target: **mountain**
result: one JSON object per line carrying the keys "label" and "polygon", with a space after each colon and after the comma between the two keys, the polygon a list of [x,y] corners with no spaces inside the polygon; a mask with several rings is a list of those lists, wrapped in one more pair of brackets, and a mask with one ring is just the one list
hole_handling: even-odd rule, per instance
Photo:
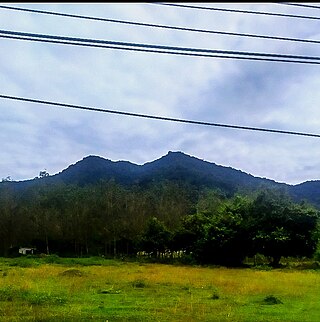
{"label": "mountain", "polygon": [[262,186],[273,186],[276,184],[274,181],[255,177],[242,171],[208,162],[185,154],[181,152],[170,152],[168,154],[155,161],[146,164],[142,166],[144,173],[140,176],[140,180],[144,181],[153,180],[159,180],[163,179],[181,181],[200,187],[218,188],[228,193],[232,194],[240,189],[250,189]]}
{"label": "mountain", "polygon": [[95,183],[101,180],[108,180],[113,179],[118,183],[126,185],[134,185],[132,184],[147,185],[153,181],[167,180],[184,182],[199,187],[219,188],[224,191],[231,194],[240,189],[254,189],[263,186],[277,186],[281,184],[271,180],[259,178],[235,169],[218,165],[185,154],[181,152],[170,152],[168,154],[154,161],[142,165],[138,165],[125,161],[119,161],[115,162],[96,156],[88,156],[59,173],[53,176],[41,179],[41,181],[52,182],[62,182],[68,184],[74,184],[83,185]]}
{"label": "mountain", "polygon": [[53,176],[52,177],[53,180],[58,180],[68,184],[76,184],[83,185],[95,183],[100,180],[106,180],[115,179],[118,183],[125,184],[132,184],[139,170],[140,166],[134,164],[126,161],[121,161],[115,162],[96,156],[89,156],[73,165],[71,165],[60,173]]}
{"label": "mountain", "polygon": [[291,187],[290,189],[290,193],[292,197],[296,200],[303,200],[303,199],[307,200],[311,203],[318,206],[320,209],[320,183],[319,179],[314,181],[308,181]]}
{"label": "mountain", "polygon": [[238,191],[243,192],[252,191],[265,187],[271,187],[285,189],[296,201],[300,201],[304,199],[316,205],[320,208],[320,181],[312,181],[293,186],[267,179],[253,176],[249,174],[233,168],[219,165],[199,159],[181,152],[170,152],[168,154],[156,160],[143,165],[139,165],[126,161],[113,161],[97,156],[88,156],[65,169],[57,174],[43,178],[9,183],[19,190],[35,185],[61,183],[82,185],[93,184],[102,180],[108,180],[113,179],[118,183],[124,185],[131,185],[136,184],[145,186],[151,183],[163,180],[167,180],[183,182],[199,188],[217,188],[223,190],[227,195],[231,195]]}

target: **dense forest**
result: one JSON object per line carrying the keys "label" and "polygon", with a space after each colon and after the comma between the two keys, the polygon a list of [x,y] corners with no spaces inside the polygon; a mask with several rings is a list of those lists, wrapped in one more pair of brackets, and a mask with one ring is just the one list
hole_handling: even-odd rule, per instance
{"label": "dense forest", "polygon": [[55,254],[62,256],[134,256],[138,253],[155,258],[178,255],[189,258],[198,263],[210,263],[228,265],[240,265],[246,257],[261,254],[269,257],[273,265],[278,265],[281,256],[312,256],[316,250],[319,238],[319,210],[304,202],[295,202],[283,191],[271,188],[259,190],[250,193],[227,195],[219,189],[199,188],[189,183],[169,180],[152,181],[144,185],[123,185],[112,179],[85,185],[58,183],[50,184],[40,177],[44,184],[31,186],[22,193],[17,193],[10,184],[5,182],[0,185],[0,256],[13,256],[19,247],[35,247],[38,253]]}

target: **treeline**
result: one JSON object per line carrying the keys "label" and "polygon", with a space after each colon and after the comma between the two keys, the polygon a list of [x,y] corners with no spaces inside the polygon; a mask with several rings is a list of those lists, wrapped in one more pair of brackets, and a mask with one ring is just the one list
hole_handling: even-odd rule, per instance
{"label": "treeline", "polygon": [[0,186],[0,255],[8,256],[10,248],[22,246],[32,246],[44,253],[66,256],[133,254],[137,238],[143,231],[149,218],[155,216],[170,229],[174,230],[185,215],[193,213],[193,205],[196,198],[194,191],[180,185],[169,182],[155,183],[143,188],[138,186],[124,187],[112,181],[82,187],[74,185],[37,185],[26,189],[22,192],[13,190],[13,186],[10,182],[6,182]]}
{"label": "treeline", "polygon": [[227,265],[240,265],[245,258],[259,253],[271,258],[273,265],[278,265],[281,256],[313,256],[319,240],[319,211],[305,203],[295,204],[286,194],[272,190],[263,190],[250,195],[238,195],[227,198],[222,192],[215,190],[202,190],[189,185],[170,181],[154,182],[145,187],[138,186],[124,187],[112,181],[82,187],[73,185],[39,185],[28,188],[23,193],[14,191],[9,183],[2,184],[0,188],[0,256],[11,256],[20,247],[34,247],[41,253],[63,256],[87,256],[91,255],[106,256],[134,256],[139,252],[154,258],[166,255],[180,254],[199,263],[213,263]]}

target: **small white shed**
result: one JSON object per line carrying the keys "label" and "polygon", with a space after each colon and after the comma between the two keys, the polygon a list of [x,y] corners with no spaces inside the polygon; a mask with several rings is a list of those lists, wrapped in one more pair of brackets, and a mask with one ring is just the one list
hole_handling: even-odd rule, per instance
{"label": "small white shed", "polygon": [[33,255],[35,250],[37,249],[34,248],[20,247],[19,250],[19,254],[26,255],[31,255],[29,254]]}

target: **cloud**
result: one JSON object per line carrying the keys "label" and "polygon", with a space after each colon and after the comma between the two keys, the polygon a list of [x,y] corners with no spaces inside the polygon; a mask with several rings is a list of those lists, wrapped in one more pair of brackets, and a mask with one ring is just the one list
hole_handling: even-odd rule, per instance
{"label": "cloud", "polygon": [[[308,132],[318,132],[320,115],[317,106],[320,97],[318,91],[320,79],[316,66],[292,64],[188,57],[49,44],[1,39],[0,64],[0,84],[3,94],[137,113],[220,123]],[[0,143],[2,147],[0,166],[0,177],[10,176],[16,180],[32,178],[45,168],[51,174],[56,173],[86,156],[92,154],[115,160],[127,160],[140,164],[154,160],[172,150],[179,150],[202,159],[243,170],[252,174],[290,183],[319,178],[317,139],[191,125],[69,109],[28,103],[12,102],[0,99]],[[0,9],[1,29],[56,35],[176,46],[317,56],[316,45],[198,33],[182,32],[18,12]],[[313,21],[301,22],[273,17],[209,12],[139,3],[72,4],[41,3],[37,4],[14,4],[17,6],[91,16],[202,29],[316,39],[320,23]],[[213,6],[290,13],[306,13],[307,10],[272,4],[217,4]]]}

